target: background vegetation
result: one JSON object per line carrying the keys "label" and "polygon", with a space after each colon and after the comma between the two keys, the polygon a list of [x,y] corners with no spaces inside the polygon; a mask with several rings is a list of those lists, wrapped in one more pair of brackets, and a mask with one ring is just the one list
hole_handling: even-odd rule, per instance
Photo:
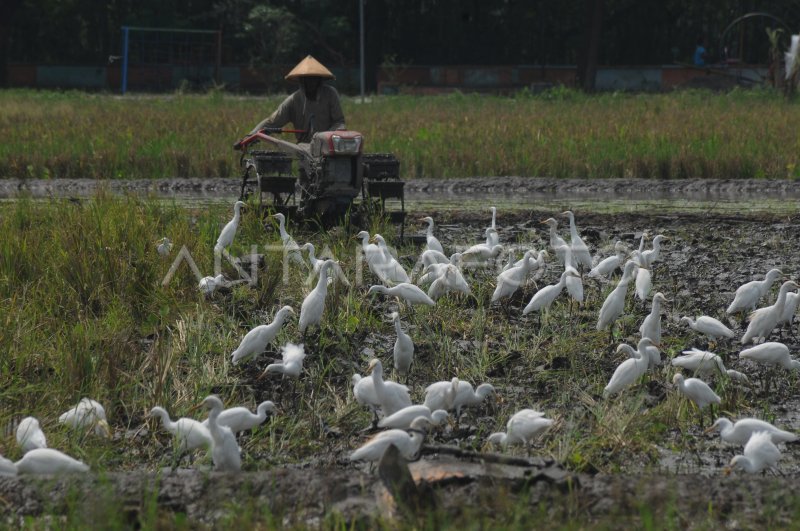
{"label": "background vegetation", "polygon": [[[723,32],[732,21],[748,12],[767,12],[784,21],[783,49],[788,45],[788,34],[800,31],[800,3],[796,0],[719,0],[709,3],[686,0],[583,0],[579,2],[485,0],[480,2],[398,0],[370,0],[365,3],[365,59],[368,90],[375,90],[376,68],[387,63],[424,65],[577,64],[585,54],[595,55],[599,64],[621,65],[690,62],[698,38],[705,36],[711,59],[719,59],[723,46],[729,47],[729,55],[751,63],[767,64],[768,43],[764,28],[781,26],[772,19],[755,18],[733,30],[723,43]],[[352,66],[360,63],[358,2],[275,0],[265,3],[258,0],[193,0],[184,2],[151,0],[117,0],[100,4],[83,0],[6,0],[0,4],[0,65],[11,63],[104,65],[122,49],[121,27],[125,25],[167,28],[222,30],[223,64],[293,64],[309,53],[331,66]],[[0,87],[5,70],[0,66]],[[169,61],[164,56],[149,61]],[[587,35],[596,33],[593,44]]]}
{"label": "background vegetation", "polygon": [[[800,122],[800,106],[770,90],[735,90],[726,94],[692,91],[663,94],[621,94],[588,95],[565,88],[538,94],[521,93],[514,97],[455,94],[444,96],[381,96],[363,105],[347,97],[343,103],[349,127],[365,134],[367,152],[392,152],[400,159],[403,178],[426,178],[511,175],[522,176],[610,178],[627,177],[660,178],[797,178],[800,142],[795,125]],[[110,95],[12,90],[0,92],[0,178],[102,178],[239,177],[238,155],[230,146],[279,103],[281,97],[263,98],[230,96],[218,91],[203,95],[173,95],[122,98]]]}

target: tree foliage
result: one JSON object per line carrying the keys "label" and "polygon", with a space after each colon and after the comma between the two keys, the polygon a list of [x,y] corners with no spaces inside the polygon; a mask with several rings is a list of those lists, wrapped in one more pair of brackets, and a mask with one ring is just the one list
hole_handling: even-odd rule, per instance
{"label": "tree foliage", "polygon": [[[279,63],[292,64],[309,53],[333,67],[359,64],[359,5],[356,1],[307,0],[21,0],[0,3],[0,17],[7,23],[8,61],[18,63],[99,64],[120,51],[122,25],[223,30],[223,63]],[[586,44],[587,0],[572,2],[551,0],[365,0],[366,64],[373,70],[388,57],[400,64],[435,65],[552,64],[575,64]],[[711,58],[719,58],[725,45],[744,60],[766,62],[770,46],[765,30],[775,23],[766,18],[747,21],[730,34],[729,44],[720,41],[723,30],[740,15],[754,11],[770,12],[787,24],[785,38],[800,31],[800,0],[720,0],[700,3],[692,0],[605,0],[597,60],[599,64],[665,64],[689,60],[699,35],[707,38]]]}

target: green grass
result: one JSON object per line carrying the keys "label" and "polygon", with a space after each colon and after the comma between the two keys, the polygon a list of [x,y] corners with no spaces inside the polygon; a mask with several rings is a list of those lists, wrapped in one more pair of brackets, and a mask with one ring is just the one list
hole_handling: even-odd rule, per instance
{"label": "green grass", "polygon": [[[343,106],[349,127],[365,134],[367,152],[392,152],[400,159],[403,178],[430,178],[499,175],[606,178],[627,177],[660,178],[799,178],[800,141],[795,133],[800,107],[773,91],[759,89],[718,94],[698,90],[663,94],[603,94],[590,96],[566,90],[506,97],[457,94],[442,96],[380,96],[363,105],[344,97]],[[238,97],[216,92],[205,95],[120,96],[71,92],[9,90],[0,92],[0,177],[29,178],[102,178],[232,177],[239,174],[238,157],[230,146],[279,104],[281,97]]]}

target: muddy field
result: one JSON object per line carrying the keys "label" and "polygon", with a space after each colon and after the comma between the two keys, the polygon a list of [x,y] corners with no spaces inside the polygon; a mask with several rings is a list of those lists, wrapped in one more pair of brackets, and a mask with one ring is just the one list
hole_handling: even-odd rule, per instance
{"label": "muddy field", "polygon": [[[530,508],[529,524],[544,517],[555,526],[569,522],[601,525],[618,517],[638,525],[661,515],[679,527],[713,527],[722,523],[731,528],[791,524],[799,506],[792,489],[800,472],[800,445],[787,445],[777,473],[747,477],[740,471],[726,478],[722,470],[739,448],[721,442],[716,434],[704,434],[698,422],[665,428],[663,440],[641,453],[639,445],[607,458],[602,467],[582,466],[580,471],[534,448],[529,466],[522,461],[500,465],[472,456],[456,457],[429,452],[410,468],[423,497],[445,515],[463,514],[465,506],[481,515],[480,522],[493,522],[498,513],[522,507]],[[256,511],[267,511],[276,525],[320,526],[333,514],[340,514],[343,522],[368,524],[373,516],[409,518],[388,493],[378,471],[349,464],[346,457],[367,435],[360,429],[340,429],[334,425],[320,434],[327,439],[325,453],[296,460],[264,455],[264,465],[233,477],[196,469],[123,471],[66,480],[0,478],[0,508],[7,524],[20,523],[25,516],[62,513],[76,503],[90,514],[97,498],[119,500],[121,522],[133,525],[155,504],[164,513],[184,513],[191,522],[207,525],[236,522],[229,510],[232,497]],[[654,291],[662,291],[670,301],[662,314],[665,339],[662,354],[665,364],[643,387],[642,416],[672,396],[670,357],[689,347],[706,348],[706,340],[679,323],[679,317],[706,314],[724,319],[740,338],[746,323],[723,315],[736,287],[776,267],[794,279],[800,277],[800,229],[797,215],[661,214],[654,211],[618,214],[575,212],[580,232],[593,251],[607,257],[617,239],[636,249],[642,231],[669,236],[653,272]],[[613,355],[613,344],[604,352],[586,352],[587,363],[577,368],[573,357],[550,351],[545,337],[541,363],[527,365],[525,356],[510,357],[488,374],[500,400],[507,403],[535,403],[558,418],[556,430],[569,430],[582,409],[590,410],[602,401],[600,381],[606,381],[621,360]],[[787,430],[800,431],[798,376],[779,370],[770,394],[761,387],[766,371],[738,359],[739,341],[728,341],[715,348],[728,367],[749,375],[751,382],[734,390],[736,410],[725,411],[726,417],[760,416]],[[539,221],[571,206],[566,198],[499,214],[498,223],[502,242],[519,245],[518,258],[526,248],[544,248],[549,240]],[[468,212],[452,208],[414,211],[412,218],[432,215],[437,221],[437,235],[447,249],[479,242],[488,221],[487,212]],[[490,404],[429,438],[428,444],[486,451],[479,440],[499,425],[492,416],[498,406]],[[531,288],[505,307],[492,307],[487,318],[524,330],[539,327],[535,319],[520,313],[535,289]],[[607,285],[585,280],[586,297],[596,302],[576,309],[570,321],[589,330],[595,325],[598,301]],[[614,342],[637,342],[639,325],[650,304],[629,307],[622,334]],[[390,350],[393,338],[377,333],[357,338],[359,353]],[[256,379],[259,370],[244,365],[239,376],[258,395],[267,391]],[[781,332],[793,355],[800,351],[796,325]],[[560,395],[561,387],[582,388],[579,401],[565,404]],[[346,382],[355,363],[342,359],[336,377]],[[537,284],[553,283],[560,272],[556,265]],[[490,282],[491,272],[473,272],[473,282]],[[467,351],[475,346],[464,338],[453,347]],[[116,437],[146,437],[140,429]],[[476,309],[467,303],[464,310],[467,320]],[[424,384],[417,384],[413,396],[419,397]],[[528,458],[525,450],[514,450],[515,456]],[[411,267],[413,255],[400,256]],[[381,301],[383,312],[389,312],[389,301]],[[501,339],[487,337],[488,348]],[[409,511],[418,515],[429,508]]]}

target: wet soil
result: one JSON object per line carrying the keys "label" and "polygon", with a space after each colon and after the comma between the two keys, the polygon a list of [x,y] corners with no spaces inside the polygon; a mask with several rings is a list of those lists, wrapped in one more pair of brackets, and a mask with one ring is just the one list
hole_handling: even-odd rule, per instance
{"label": "wet soil", "polygon": [[[749,527],[769,520],[770,525],[791,523],[795,506],[792,489],[800,472],[800,445],[787,445],[779,467],[782,475],[724,477],[721,470],[740,449],[720,442],[718,436],[706,435],[698,425],[685,432],[670,429],[654,464],[651,458],[620,459],[618,474],[573,474],[568,482],[539,481],[478,462],[478,470],[456,480],[449,476],[428,479],[439,508],[454,515],[467,506],[489,510],[512,506],[516,500],[535,509],[543,504],[559,518],[581,517],[589,522],[620,514],[636,514],[643,506],[663,504],[667,499],[681,510],[680,525],[690,527],[695,516],[708,516],[730,527]],[[393,506],[378,475],[364,467],[347,464],[346,457],[361,435],[349,434],[329,446],[327,454],[292,465],[274,461],[270,468],[231,476],[201,470],[111,472],[105,475],[65,479],[0,478],[0,512],[10,524],[27,515],[55,514],[78,496],[86,505],[102,495],[121,500],[125,511],[134,523],[154,491],[162,510],[185,513],[192,521],[210,525],[223,520],[229,499],[244,497],[280,516],[284,524],[317,525],[334,510],[351,522],[377,515],[392,515]],[[682,315],[712,315],[725,321],[742,337],[743,322],[723,315],[736,287],[776,267],[796,278],[800,264],[800,214],[739,213],[733,214],[661,214],[657,212],[611,213],[575,212],[581,235],[593,251],[608,257],[617,239],[636,249],[643,230],[670,237],[653,272],[654,290],[663,291],[671,301],[663,316],[664,336],[687,334],[678,321]],[[784,375],[769,394],[762,388],[764,370],[738,359],[739,343],[731,342],[720,346],[726,366],[752,376],[751,386],[741,387],[741,404],[758,404],[759,413],[785,429],[800,431],[800,394],[797,377]],[[541,201],[532,206],[498,213],[502,241],[519,245],[518,258],[529,247],[544,248],[548,242],[539,220],[557,214],[564,201]],[[408,219],[430,215],[437,219],[437,235],[447,249],[479,242],[488,223],[488,207],[479,211],[451,207],[417,211]],[[510,401],[523,392],[546,407],[554,389],[526,383],[536,367],[520,372],[502,369],[492,375],[499,394]],[[518,316],[530,295],[510,302],[508,310],[494,309],[492,315],[521,326],[529,322]],[[475,437],[474,427],[445,434],[439,442],[454,443]],[[780,334],[792,353],[800,352],[796,325]],[[649,385],[651,404],[665,400],[667,385]],[[363,339],[360,348],[374,348],[390,339],[377,335]],[[611,374],[618,360],[606,360],[592,368]],[[683,348],[706,348],[706,340],[696,336]],[[483,434],[493,422],[490,418],[478,416],[476,422]],[[559,272],[551,269],[540,283],[552,283]],[[775,193],[794,188],[794,183],[775,184]],[[637,322],[624,339],[635,343]],[[557,369],[562,361],[555,357],[544,370]],[[586,391],[599,401],[599,389]],[[410,234],[422,228],[411,221]],[[457,348],[475,348],[468,340]],[[469,188],[470,194],[484,189]]]}
{"label": "wet soil", "polygon": [[[661,180],[628,178],[622,179],[556,179],[506,176],[508,177],[479,177],[452,179],[411,179],[406,181],[405,192],[409,200],[428,198],[469,197],[524,197],[529,200],[562,198],[581,199],[623,198],[638,199],[669,199],[682,198],[692,200],[800,199],[800,181],[786,180],[726,179],[715,180],[699,179],[679,179]],[[111,179],[100,181],[92,179],[0,179],[0,198],[14,198],[24,194],[39,197],[88,196],[102,188],[115,193],[131,193],[166,198],[190,199],[239,197],[241,182],[238,178],[178,178],[172,179]]]}

